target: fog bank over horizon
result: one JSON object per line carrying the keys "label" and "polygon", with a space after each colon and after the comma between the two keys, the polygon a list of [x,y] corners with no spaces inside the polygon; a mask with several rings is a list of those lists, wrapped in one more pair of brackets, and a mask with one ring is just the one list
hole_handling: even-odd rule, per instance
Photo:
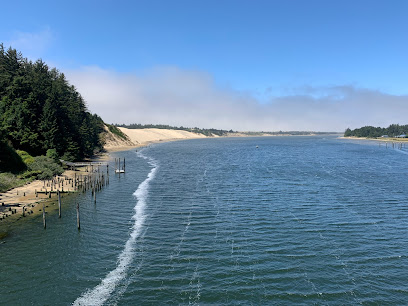
{"label": "fog bank over horizon", "polygon": [[275,95],[271,94],[261,101],[252,94],[217,85],[212,76],[202,71],[184,70],[177,67],[157,67],[138,73],[119,73],[94,66],[73,70],[68,70],[65,74],[69,82],[77,88],[85,100],[90,111],[99,115],[107,123],[129,124],[133,123],[150,124],[164,124],[176,126],[211,128],[240,131],[307,131],[342,132],[348,127],[353,129],[367,125],[386,127],[393,123],[408,124],[408,95],[399,96],[351,85],[317,87],[307,86],[291,88],[286,95]]}

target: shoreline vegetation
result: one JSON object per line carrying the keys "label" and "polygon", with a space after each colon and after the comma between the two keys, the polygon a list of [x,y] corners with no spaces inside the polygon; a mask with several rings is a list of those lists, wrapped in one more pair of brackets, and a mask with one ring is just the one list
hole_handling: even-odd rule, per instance
{"label": "shoreline vegetation", "polygon": [[348,139],[371,140],[379,141],[384,142],[389,142],[393,143],[400,142],[400,143],[408,141],[408,125],[391,124],[389,127],[385,128],[380,127],[366,126],[352,130],[349,128],[347,128],[342,138]]}
{"label": "shoreline vegetation", "polygon": [[366,126],[352,130],[349,128],[347,128],[344,134],[344,137],[348,137],[371,138],[395,138],[399,139],[408,138],[408,125],[391,124],[389,127],[385,128],[380,127]]}
{"label": "shoreline vegetation", "polygon": [[402,138],[390,137],[386,138],[380,137],[373,138],[369,137],[364,137],[348,136],[344,136],[339,138],[345,139],[364,140],[377,141],[384,142],[388,142],[392,143],[393,142],[395,143],[408,142],[408,138]]}

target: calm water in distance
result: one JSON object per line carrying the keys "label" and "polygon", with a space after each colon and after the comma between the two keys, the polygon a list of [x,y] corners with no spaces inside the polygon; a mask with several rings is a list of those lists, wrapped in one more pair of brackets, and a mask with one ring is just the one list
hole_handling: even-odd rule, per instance
{"label": "calm water in distance", "polygon": [[[115,153],[116,157],[126,158],[126,174],[119,177],[111,173],[110,185],[97,194],[97,205],[93,204],[90,193],[64,200],[62,219],[58,219],[58,214],[50,212],[47,217],[47,229],[43,230],[41,216],[20,222],[0,246],[0,304],[5,305],[216,305],[353,305],[364,304],[375,305],[406,304],[408,299],[408,151],[388,148],[375,142],[343,140],[332,137],[265,137],[261,138],[232,138],[193,140],[158,144],[142,150]],[[76,228],[75,198],[81,205],[81,231]]]}

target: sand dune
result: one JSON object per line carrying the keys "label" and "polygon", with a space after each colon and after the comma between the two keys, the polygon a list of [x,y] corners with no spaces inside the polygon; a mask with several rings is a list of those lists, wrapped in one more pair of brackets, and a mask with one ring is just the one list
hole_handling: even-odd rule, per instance
{"label": "sand dune", "polygon": [[104,147],[107,151],[119,151],[132,148],[133,147],[138,147],[146,145],[150,143],[165,141],[169,141],[186,139],[201,138],[206,138],[206,136],[182,130],[158,129],[154,128],[148,129],[132,129],[124,128],[120,127],[119,129],[128,136],[129,140],[124,140],[113,134],[106,128],[105,144]]}
{"label": "sand dune", "polygon": [[154,129],[156,128],[148,129],[129,129],[120,127],[119,129],[129,137],[130,141],[136,145],[140,145],[147,144],[153,142],[168,141],[172,140],[185,139],[201,138],[205,138],[206,136],[182,130]]}

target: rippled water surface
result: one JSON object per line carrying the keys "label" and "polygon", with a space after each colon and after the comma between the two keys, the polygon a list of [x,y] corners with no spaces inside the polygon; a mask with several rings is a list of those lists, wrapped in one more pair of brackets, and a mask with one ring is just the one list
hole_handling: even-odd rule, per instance
{"label": "rippled water surface", "polygon": [[120,178],[111,173],[110,185],[97,194],[97,205],[93,204],[89,193],[76,197],[81,207],[81,231],[76,230],[76,212],[73,198],[65,200],[62,220],[54,213],[49,213],[47,230],[43,230],[41,217],[31,219],[15,228],[0,247],[0,304],[11,305],[147,305],[180,304],[246,305],[323,304],[405,304],[408,299],[408,156],[405,149],[396,150],[374,142],[360,142],[329,137],[272,137],[268,138],[232,138],[195,140],[158,144],[142,150],[116,153],[119,157],[126,157],[126,174]]}

